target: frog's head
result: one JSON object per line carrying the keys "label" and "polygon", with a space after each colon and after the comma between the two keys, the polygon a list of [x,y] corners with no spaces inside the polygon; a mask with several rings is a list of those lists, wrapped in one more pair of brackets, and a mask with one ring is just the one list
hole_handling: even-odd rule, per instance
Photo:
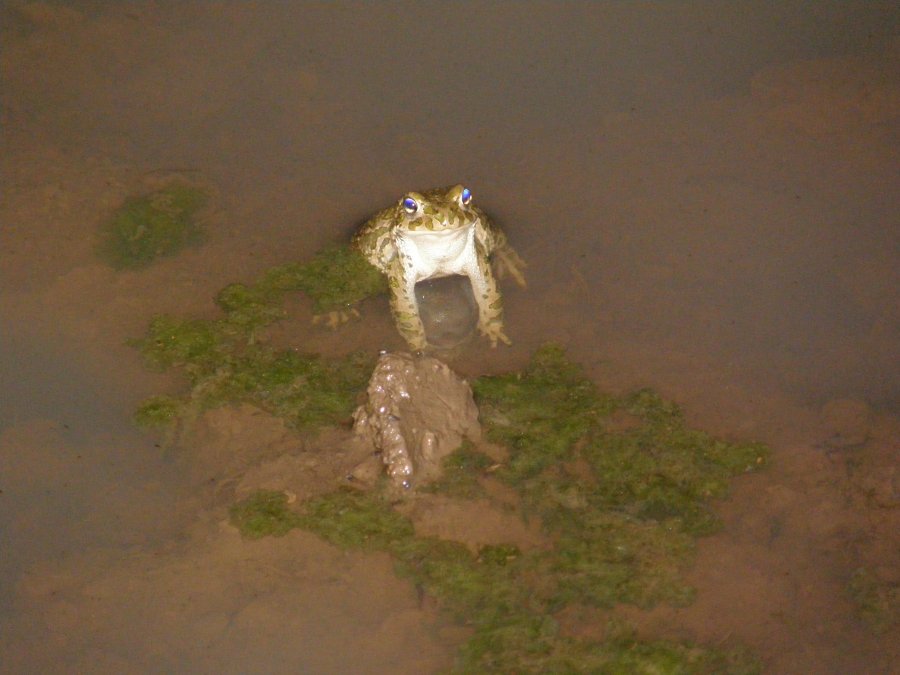
{"label": "frog's head", "polygon": [[397,226],[412,231],[432,231],[455,230],[470,226],[479,219],[480,213],[473,203],[471,190],[463,185],[456,185],[449,188],[434,189],[423,193],[415,192],[407,193],[400,201],[397,207]]}

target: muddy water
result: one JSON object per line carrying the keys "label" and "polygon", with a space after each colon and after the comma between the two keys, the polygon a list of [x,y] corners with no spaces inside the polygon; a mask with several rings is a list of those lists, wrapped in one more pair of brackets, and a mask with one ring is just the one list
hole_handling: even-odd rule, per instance
{"label": "muddy water", "polygon": [[[741,480],[721,510],[727,528],[702,543],[694,577],[699,601],[688,609],[634,614],[647,634],[750,645],[773,673],[888,673],[899,658],[896,635],[875,635],[856,615],[845,584],[860,566],[898,583],[898,408],[900,404],[900,196],[897,158],[900,129],[900,18],[892,3],[605,5],[597,3],[483,5],[105,2],[7,2],[0,9],[2,124],[0,219],[0,547],[0,670],[12,672],[350,672],[430,672],[448,665],[460,635],[391,574],[387,560],[341,555],[303,534],[249,548],[217,524],[224,511],[150,439],[130,430],[128,410],[143,396],[179,387],[175,379],[146,373],[126,341],[157,312],[213,316],[212,296],[220,287],[347,237],[355,224],[405,191],[466,180],[528,263],[529,289],[506,286],[507,330],[516,345],[495,351],[473,342],[453,364],[467,374],[514,368],[547,338],[560,340],[602,385],[618,390],[650,384],[684,405],[694,423],[731,438],[761,438],[775,447],[771,471]],[[96,227],[123,198],[157,173],[199,171],[220,193],[209,243],[140,272],[113,273],[93,257]],[[321,352],[401,347],[382,302],[366,303],[363,322],[331,335],[297,321],[293,344]]]}
{"label": "muddy water", "polygon": [[[8,609],[14,580],[29,566],[46,557],[64,556],[88,546],[137,543],[162,530],[170,536],[178,532],[158,526],[170,518],[172,489],[177,477],[160,458],[159,450],[152,441],[137,435],[128,419],[128,403],[100,379],[83,370],[79,354],[52,351],[60,346],[44,343],[36,337],[26,344],[13,339],[5,342],[1,369],[4,377],[3,409],[0,413],[0,441],[4,499],[0,504],[3,521],[2,545],[4,552],[0,565],[4,601],[3,608]],[[124,520],[130,524],[125,532],[120,529]]]}

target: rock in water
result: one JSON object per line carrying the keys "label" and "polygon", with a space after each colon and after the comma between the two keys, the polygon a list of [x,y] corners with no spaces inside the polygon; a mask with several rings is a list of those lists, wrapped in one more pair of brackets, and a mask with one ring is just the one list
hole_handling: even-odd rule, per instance
{"label": "rock in water", "polygon": [[437,479],[441,475],[443,459],[460,446],[465,437],[477,442],[481,433],[477,410],[469,384],[457,375],[443,362],[433,357],[412,355],[407,353],[382,353],[367,388],[368,402],[354,412],[354,431],[369,440],[381,454],[388,473],[395,485],[406,488]]}

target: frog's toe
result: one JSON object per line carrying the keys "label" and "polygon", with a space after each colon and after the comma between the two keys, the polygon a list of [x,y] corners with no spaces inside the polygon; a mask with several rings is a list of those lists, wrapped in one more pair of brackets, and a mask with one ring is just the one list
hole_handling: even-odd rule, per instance
{"label": "frog's toe", "polygon": [[348,322],[353,318],[359,318],[360,314],[356,308],[351,307],[347,309],[335,310],[326,313],[314,315],[312,319],[313,324],[323,324],[327,327],[333,330]]}
{"label": "frog's toe", "polygon": [[322,314],[314,314],[311,321],[314,325],[318,325],[323,324],[329,327],[333,327],[334,323],[333,315],[337,312],[330,312]]}
{"label": "frog's toe", "polygon": [[483,332],[490,341],[492,348],[496,348],[498,341],[502,342],[508,346],[512,344],[511,340],[508,338],[500,327],[495,327]]}
{"label": "frog's toe", "polygon": [[416,339],[412,340],[407,340],[407,343],[410,349],[414,352],[424,351],[429,345],[425,339]]}
{"label": "frog's toe", "polygon": [[495,265],[498,278],[505,278],[507,275],[512,277],[520,287],[526,287],[526,282],[524,274],[522,271],[527,265],[523,259],[511,248],[496,250]]}

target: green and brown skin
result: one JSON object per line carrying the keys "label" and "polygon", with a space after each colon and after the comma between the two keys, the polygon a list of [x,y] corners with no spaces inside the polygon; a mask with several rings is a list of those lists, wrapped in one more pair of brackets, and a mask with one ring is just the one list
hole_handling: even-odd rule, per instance
{"label": "green and brown skin", "polygon": [[425,349],[427,342],[415,295],[415,283],[426,279],[457,274],[468,276],[479,310],[479,330],[495,347],[498,341],[511,344],[503,329],[502,302],[492,268],[493,263],[499,275],[509,274],[524,288],[523,261],[508,244],[506,237],[472,201],[470,192],[460,184],[451,187],[408,193],[395,204],[377,213],[360,228],[352,241],[369,262],[386,275],[390,287],[392,312],[399,331],[412,349]]}

